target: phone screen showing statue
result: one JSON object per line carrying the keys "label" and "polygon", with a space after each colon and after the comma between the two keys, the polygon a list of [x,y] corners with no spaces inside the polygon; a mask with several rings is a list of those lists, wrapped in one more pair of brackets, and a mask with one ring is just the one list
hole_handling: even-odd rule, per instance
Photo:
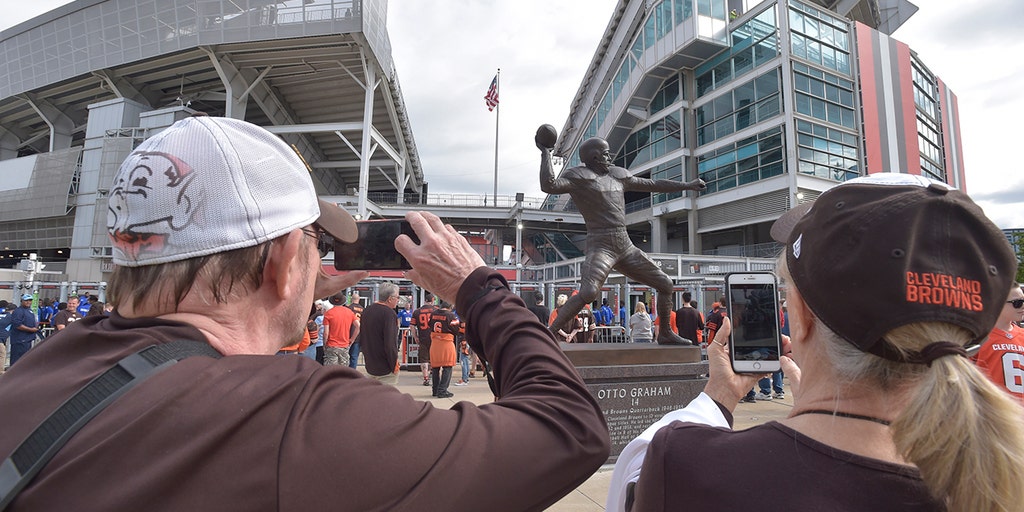
{"label": "phone screen showing statue", "polygon": [[412,268],[409,263],[394,247],[394,241],[401,234],[407,234],[414,242],[419,243],[419,239],[407,221],[403,220],[374,220],[372,221],[357,221],[359,236],[355,242],[347,243],[336,241],[334,247],[334,268],[341,270],[403,270]]}
{"label": "phone screen showing statue", "polygon": [[778,361],[780,356],[779,311],[775,285],[770,283],[730,283],[730,309],[728,313],[733,319],[732,349],[734,361]]}

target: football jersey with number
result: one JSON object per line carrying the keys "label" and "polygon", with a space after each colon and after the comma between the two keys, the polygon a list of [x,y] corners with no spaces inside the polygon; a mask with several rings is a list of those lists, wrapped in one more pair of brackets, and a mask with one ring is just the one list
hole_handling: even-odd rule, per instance
{"label": "football jersey with number", "polygon": [[1014,326],[1008,331],[996,328],[990,334],[988,338],[982,345],[975,359],[978,366],[995,383],[1009,392],[1019,400],[1024,401],[1024,329]]}

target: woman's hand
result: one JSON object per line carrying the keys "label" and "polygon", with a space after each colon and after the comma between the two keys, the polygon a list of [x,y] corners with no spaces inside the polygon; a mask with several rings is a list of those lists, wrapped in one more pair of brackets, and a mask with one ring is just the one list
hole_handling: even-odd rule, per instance
{"label": "woman's hand", "polygon": [[722,325],[716,333],[715,337],[708,346],[707,351],[709,366],[709,379],[703,392],[732,412],[742,397],[755,386],[758,380],[767,375],[757,374],[739,374],[733,371],[729,354],[730,350],[728,341],[731,331],[731,320],[727,317],[722,320]]}

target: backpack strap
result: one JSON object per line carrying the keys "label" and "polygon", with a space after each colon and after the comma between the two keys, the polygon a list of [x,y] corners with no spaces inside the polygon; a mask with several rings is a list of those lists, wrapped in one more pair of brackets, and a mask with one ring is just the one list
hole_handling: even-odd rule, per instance
{"label": "backpack strap", "polygon": [[21,490],[31,481],[74,434],[111,403],[147,378],[191,356],[202,356],[218,359],[223,356],[207,343],[185,340],[149,346],[120,360],[117,364],[93,379],[49,415],[10,455],[0,463],[0,511],[4,510]]}

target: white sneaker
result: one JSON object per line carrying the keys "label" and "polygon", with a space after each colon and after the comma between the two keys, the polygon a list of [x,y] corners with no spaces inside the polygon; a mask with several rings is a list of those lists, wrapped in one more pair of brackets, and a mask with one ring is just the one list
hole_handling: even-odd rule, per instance
{"label": "white sneaker", "polygon": [[772,395],[761,392],[759,392],[753,397],[757,400],[765,400],[769,401],[772,400]]}
{"label": "white sneaker", "polygon": [[467,386],[468,384],[468,382],[460,380],[453,385],[458,386]]}

